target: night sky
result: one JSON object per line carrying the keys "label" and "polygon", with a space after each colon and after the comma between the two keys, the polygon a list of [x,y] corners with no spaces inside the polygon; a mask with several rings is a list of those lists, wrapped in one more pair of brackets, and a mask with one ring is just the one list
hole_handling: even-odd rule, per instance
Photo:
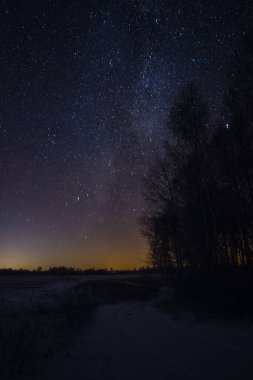
{"label": "night sky", "polygon": [[181,1],[143,0],[138,1],[32,0],[1,0],[0,19],[1,52],[0,57],[0,103],[0,267],[20,267],[31,268],[39,266],[66,265],[81,267],[133,268],[145,265],[146,245],[139,232],[138,219],[145,206],[141,196],[141,181],[154,157],[161,149],[170,107],[179,88],[188,81],[195,81],[209,100],[214,119],[219,115],[227,63],[240,35],[246,31],[252,20],[251,1]]}

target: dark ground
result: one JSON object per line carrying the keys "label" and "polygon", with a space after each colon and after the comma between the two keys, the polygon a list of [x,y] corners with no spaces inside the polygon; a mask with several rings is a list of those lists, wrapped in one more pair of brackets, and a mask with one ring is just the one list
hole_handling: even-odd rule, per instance
{"label": "dark ground", "polygon": [[[174,292],[171,288],[164,286],[156,280],[127,276],[111,278],[111,276],[92,279],[60,277],[41,281],[35,278],[19,283],[12,280],[3,282],[0,278],[2,303],[1,312],[1,379],[30,379],[49,380],[57,378],[64,379],[106,379],[110,380],[169,379],[252,379],[252,357],[253,325],[245,320],[234,319],[230,321],[218,318],[203,318],[199,321],[198,314],[174,301]],[[167,304],[166,313],[162,308]]]}

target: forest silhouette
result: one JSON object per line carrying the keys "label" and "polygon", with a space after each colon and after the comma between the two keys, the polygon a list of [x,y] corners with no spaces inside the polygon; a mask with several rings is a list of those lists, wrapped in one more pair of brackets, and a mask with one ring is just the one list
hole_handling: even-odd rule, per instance
{"label": "forest silhouette", "polygon": [[142,231],[149,244],[149,263],[168,276],[173,274],[183,293],[195,297],[203,303],[212,304],[212,300],[228,303],[227,307],[240,311],[249,309],[252,294],[253,274],[252,268],[253,260],[253,32],[251,29],[241,40],[237,50],[231,57],[227,72],[227,85],[223,95],[222,114],[215,120],[205,98],[194,83],[189,83],[181,90],[170,111],[170,118],[168,124],[168,137],[164,144],[164,152],[156,160],[143,182],[143,191],[148,209],[140,220]]}

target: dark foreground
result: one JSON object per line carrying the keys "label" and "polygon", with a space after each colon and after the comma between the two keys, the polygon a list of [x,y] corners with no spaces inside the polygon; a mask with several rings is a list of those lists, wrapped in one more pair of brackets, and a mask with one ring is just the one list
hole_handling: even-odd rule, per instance
{"label": "dark foreground", "polygon": [[[2,366],[5,370],[5,374],[1,379],[25,379],[48,380],[54,379],[97,380],[125,380],[204,379],[252,379],[253,337],[253,325],[246,322],[228,322],[213,320],[205,320],[199,323],[192,313],[181,310],[180,314],[164,313],[156,307],[158,301],[162,304],[171,296],[168,288],[162,288],[154,282],[152,286],[146,284],[136,278],[125,277],[110,279],[103,278],[84,282],[65,278],[63,287],[60,278],[46,286],[33,283],[28,287],[30,294],[30,302],[23,311],[21,306],[9,309],[9,318],[1,309],[1,323],[8,327],[10,331],[0,330],[4,338],[12,337],[12,341],[6,340],[6,345],[2,348],[5,355],[5,362],[1,359]],[[20,300],[19,291],[25,296],[28,288],[15,290],[15,296]],[[13,282],[7,291],[12,293],[14,288]],[[19,322],[25,331],[18,329]],[[14,339],[18,332],[18,339]]]}
{"label": "dark foreground", "polygon": [[72,350],[62,356],[55,359],[42,375],[41,379],[72,379],[135,380],[144,379],[149,380],[188,379],[252,379],[252,364],[253,352],[252,348],[253,334],[252,327],[227,326],[220,324],[199,324],[188,319],[177,321],[173,318],[156,310],[150,301],[132,302],[102,306],[97,312],[95,323],[78,337]]}

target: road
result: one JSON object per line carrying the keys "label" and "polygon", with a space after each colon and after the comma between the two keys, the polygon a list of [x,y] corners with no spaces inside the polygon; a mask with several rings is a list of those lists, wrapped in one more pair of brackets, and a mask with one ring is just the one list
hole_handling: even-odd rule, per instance
{"label": "road", "polygon": [[222,323],[199,323],[188,319],[178,320],[157,310],[150,301],[146,302],[133,302],[103,306],[98,309],[95,321],[77,339],[74,346],[71,350],[48,363],[46,374],[41,377],[46,379],[105,380],[166,380],[190,379],[207,380],[211,379],[232,380],[241,379],[245,380],[253,378],[253,327],[249,325],[242,326]]}

